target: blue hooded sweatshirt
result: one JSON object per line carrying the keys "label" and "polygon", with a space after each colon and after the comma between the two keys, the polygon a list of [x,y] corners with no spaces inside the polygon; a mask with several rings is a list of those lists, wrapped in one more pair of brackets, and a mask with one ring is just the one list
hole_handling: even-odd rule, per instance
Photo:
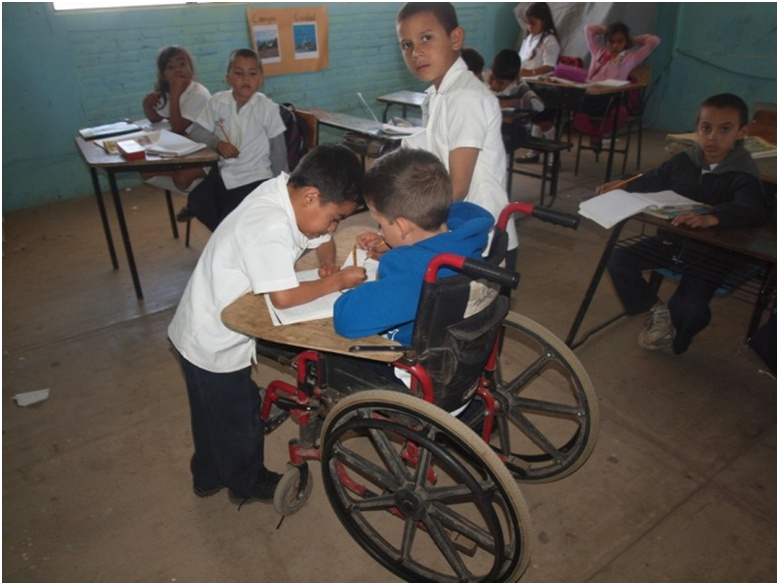
{"label": "blue hooded sweatshirt", "polygon": [[[470,258],[481,259],[488,240],[488,233],[495,223],[492,215],[481,207],[468,202],[455,202],[451,207],[447,222],[448,232],[439,234],[410,246],[397,247],[383,254],[380,259],[377,280],[365,283],[345,293],[336,301],[334,311],[334,326],[337,333],[345,337],[352,338],[382,334],[405,345],[411,345],[412,332],[425,272],[430,260],[439,253],[451,253]],[[439,277],[452,276],[454,272],[443,268],[439,273]]]}

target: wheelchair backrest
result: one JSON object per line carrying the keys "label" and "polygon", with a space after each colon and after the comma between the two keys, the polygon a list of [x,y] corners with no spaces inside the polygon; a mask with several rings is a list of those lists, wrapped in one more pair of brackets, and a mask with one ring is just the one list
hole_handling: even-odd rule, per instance
{"label": "wheelchair backrest", "polygon": [[424,282],[412,338],[412,343],[417,353],[418,360],[430,377],[433,384],[434,403],[445,410],[452,412],[467,403],[475,392],[493,350],[504,319],[509,310],[509,301],[505,296],[499,294],[496,286],[461,274],[439,279],[434,283]]}

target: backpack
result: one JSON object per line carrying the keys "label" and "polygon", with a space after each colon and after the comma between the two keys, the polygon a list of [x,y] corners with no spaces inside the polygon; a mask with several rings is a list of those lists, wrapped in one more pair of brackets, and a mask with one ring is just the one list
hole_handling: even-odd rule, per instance
{"label": "backpack", "polygon": [[284,134],[287,150],[288,168],[290,173],[293,171],[301,159],[308,151],[305,140],[304,129],[295,113],[295,108],[293,104],[289,103],[285,103],[279,106],[282,120],[286,128]]}

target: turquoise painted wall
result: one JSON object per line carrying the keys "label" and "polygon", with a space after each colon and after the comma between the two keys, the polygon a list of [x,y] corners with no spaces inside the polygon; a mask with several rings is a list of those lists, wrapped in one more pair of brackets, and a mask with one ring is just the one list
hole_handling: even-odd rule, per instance
{"label": "turquoise painted wall", "polygon": [[654,78],[659,80],[649,102],[647,119],[653,127],[676,132],[693,130],[699,104],[709,96],[725,92],[734,93],[742,97],[751,108],[756,102],[777,103],[777,3],[744,2],[740,3],[658,3],[657,33],[663,40],[652,58]]}
{"label": "turquoise painted wall", "polygon": [[[88,172],[74,149],[73,138],[81,127],[141,116],[140,102],[153,83],[155,55],[161,46],[174,43],[188,47],[194,55],[201,81],[214,92],[224,89],[224,61],[230,50],[251,44],[244,10],[270,4],[212,4],[171,7],[54,12],[50,3],[3,3],[3,213],[92,194]],[[754,101],[776,101],[776,4],[772,3],[659,3],[656,27],[663,41],[652,61],[661,78],[650,104],[648,119],[655,127],[672,130],[689,129],[701,99],[720,91],[740,91],[751,105]],[[263,91],[277,102],[291,101],[300,107],[314,106],[366,116],[355,94],[361,90],[368,99],[398,89],[423,89],[404,67],[395,38],[394,17],[401,3],[359,3],[327,3],[330,27],[330,67],[325,71],[267,78]],[[469,45],[477,47],[488,61],[498,49],[514,46],[520,30],[512,11],[515,3],[455,3]],[[136,179],[125,175],[125,183]]]}
{"label": "turquoise painted wall", "polygon": [[[75,150],[73,139],[79,128],[129,118],[142,118],[141,98],[150,91],[155,75],[155,58],[160,47],[179,43],[192,51],[201,81],[213,92],[224,89],[225,59],[232,49],[251,45],[245,9],[270,6],[266,4],[213,4],[166,7],[55,12],[50,3],[3,3],[3,212],[38,206],[50,202],[92,194],[88,172]],[[292,102],[299,107],[312,106],[367,116],[355,93],[360,90],[368,100],[397,89],[423,89],[405,68],[397,43],[393,19],[402,3],[329,3],[328,8],[330,38],[330,67],[323,71],[267,78],[263,91],[277,102]],[[455,4],[468,42],[489,57],[505,46],[513,46],[519,29],[510,4],[469,2]],[[133,175],[123,175],[124,184],[138,181]]]}

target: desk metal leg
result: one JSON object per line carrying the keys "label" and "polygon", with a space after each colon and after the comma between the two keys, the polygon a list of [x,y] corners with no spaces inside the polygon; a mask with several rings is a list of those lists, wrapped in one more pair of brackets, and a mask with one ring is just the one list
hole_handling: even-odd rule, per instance
{"label": "desk metal leg", "polygon": [[177,223],[172,201],[172,195],[169,190],[165,190],[166,203],[169,215],[173,236],[175,239],[179,239],[179,235],[177,227]]}
{"label": "desk metal leg", "polygon": [[615,151],[619,117],[619,112],[622,101],[622,92],[618,92],[616,95],[616,105],[614,108],[613,120],[611,136],[611,141],[609,147],[609,152],[604,183],[608,183],[611,179],[611,175]]}
{"label": "desk metal leg", "polygon": [[[575,344],[574,341],[603,275],[609,258],[614,247],[627,220],[619,223],[614,227],[602,253],[601,257],[581,305],[566,339],[565,343],[572,349],[582,344],[589,334]],[[603,324],[596,329],[590,332],[590,334],[604,327],[622,316],[622,314]]]}
{"label": "desk metal leg", "polygon": [[758,330],[763,313],[770,305],[770,300],[774,297],[775,289],[770,286],[771,281],[775,278],[776,265],[766,269],[762,284],[756,300],[748,328],[746,340],[749,341],[755,334]]}
{"label": "desk metal leg", "polygon": [[115,174],[108,169],[109,182],[115,205],[116,212],[125,248],[128,264],[129,265],[137,298],[143,300],[143,295],[135,262],[129,235],[124,215],[120,196],[116,180]]}
{"label": "desk metal leg", "polygon": [[97,200],[102,224],[104,231],[111,260],[114,269],[118,269],[118,262],[105,207],[96,169],[94,167],[90,167],[90,172],[94,190]]}

